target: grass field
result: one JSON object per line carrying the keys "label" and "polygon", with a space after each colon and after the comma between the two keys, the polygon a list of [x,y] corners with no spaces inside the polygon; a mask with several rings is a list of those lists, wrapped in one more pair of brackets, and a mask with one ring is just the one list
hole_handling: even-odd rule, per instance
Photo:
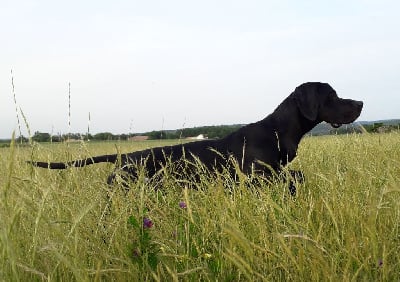
{"label": "grass field", "polygon": [[[26,164],[26,160],[50,160],[61,161],[101,154],[132,151],[165,144],[160,142],[126,143],[35,144],[29,147],[11,146],[0,150],[0,280],[5,281],[147,281],[327,281],[400,281],[400,133],[377,135],[366,134],[343,136],[307,137],[301,143],[297,157],[290,167],[303,170],[306,176],[306,182],[298,185],[298,196],[294,199],[289,196],[284,183],[269,183],[261,178],[258,185],[251,184],[242,176],[235,182],[226,175],[211,179],[205,175],[197,186],[198,190],[185,189],[185,184],[178,183],[171,177],[166,176],[163,190],[154,191],[142,176],[131,188],[127,195],[120,189],[111,190],[104,182],[114,166],[107,164],[99,164],[77,169],[58,171],[34,168]],[[111,192],[113,198],[111,212],[107,208],[106,193]]]}

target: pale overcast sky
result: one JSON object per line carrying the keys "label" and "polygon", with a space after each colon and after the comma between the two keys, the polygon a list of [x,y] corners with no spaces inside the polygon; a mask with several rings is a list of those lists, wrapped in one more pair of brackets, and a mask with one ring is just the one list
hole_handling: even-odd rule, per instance
{"label": "pale overcast sky", "polygon": [[[90,130],[92,134],[101,132],[124,133],[209,125],[248,123],[262,119],[274,110],[276,106],[300,84],[307,81],[321,81],[330,83],[341,97],[363,100],[365,104],[360,120],[400,118],[400,1],[284,1],[252,1],[205,0],[201,1],[156,1],[116,0],[110,1],[0,0],[0,138],[10,137],[14,129],[19,136],[11,80],[11,68],[13,72],[17,104],[27,118],[31,131],[68,133],[68,83],[71,83],[71,132],[87,132],[89,111],[91,115]],[[25,127],[20,116],[23,134],[27,136]]]}

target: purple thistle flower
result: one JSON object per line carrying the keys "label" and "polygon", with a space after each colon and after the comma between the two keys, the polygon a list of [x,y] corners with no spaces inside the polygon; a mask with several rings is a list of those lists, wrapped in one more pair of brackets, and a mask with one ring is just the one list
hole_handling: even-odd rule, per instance
{"label": "purple thistle flower", "polygon": [[153,221],[152,223],[151,219],[147,218],[143,218],[143,227],[146,228],[151,228],[153,225]]}
{"label": "purple thistle flower", "polygon": [[183,209],[187,208],[187,206],[185,202],[184,201],[180,201],[182,202],[179,202],[179,207]]}
{"label": "purple thistle flower", "polygon": [[141,255],[141,253],[139,249],[135,248],[133,251],[133,257],[140,257]]}
{"label": "purple thistle flower", "polygon": [[381,267],[383,266],[383,261],[384,260],[380,259],[378,261],[378,266]]}

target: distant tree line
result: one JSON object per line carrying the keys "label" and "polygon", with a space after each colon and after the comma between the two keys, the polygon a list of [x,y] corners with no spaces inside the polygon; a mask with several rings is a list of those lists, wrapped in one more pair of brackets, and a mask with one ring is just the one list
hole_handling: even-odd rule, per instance
{"label": "distant tree line", "polygon": [[365,132],[365,131],[369,133],[384,133],[393,131],[398,130],[400,130],[400,123],[396,125],[397,124],[387,124],[379,122],[375,122],[377,123],[368,123],[362,124],[362,128],[359,124],[354,124],[344,125],[338,128],[334,128],[326,129],[314,135],[338,135],[342,134],[361,133]]}
{"label": "distant tree line", "polygon": [[381,133],[388,132],[396,130],[400,130],[400,123],[396,125],[385,124],[380,122],[379,123],[367,124],[363,125],[367,132],[374,133]]}
{"label": "distant tree line", "polygon": [[98,133],[93,135],[91,134],[84,134],[76,133],[52,135],[48,133],[38,132],[37,130],[31,138],[32,141],[39,142],[64,142],[70,140],[82,140],[86,141],[91,140],[99,141],[114,140],[128,140],[129,136],[128,134],[118,134],[116,135],[108,132]]}
{"label": "distant tree line", "polygon": [[222,125],[220,126],[206,126],[190,128],[186,128],[178,130],[158,131],[154,131],[142,134],[143,135],[149,136],[149,139],[179,139],[191,137],[195,137],[202,134],[208,138],[213,139],[222,138],[243,126],[241,125]]}
{"label": "distant tree line", "polygon": [[[225,136],[241,127],[243,125],[223,125],[219,126],[207,126],[191,128],[187,128],[179,130],[168,130],[154,131],[137,134],[113,134],[109,132],[105,132],[94,134],[84,134],[76,133],[52,135],[48,133],[36,131],[31,138],[32,141],[37,142],[64,142],[70,140],[82,140],[86,141],[90,140],[95,141],[106,141],[127,140],[131,137],[138,136],[148,136],[150,140],[169,139],[182,139],[190,137],[195,137],[202,134],[208,138],[220,138]],[[15,140],[18,142],[24,143],[30,140],[22,135]]]}
{"label": "distant tree line", "polygon": [[[119,140],[123,141],[135,136],[148,136],[150,140],[171,139],[184,139],[190,137],[195,137],[201,134],[208,138],[213,139],[222,138],[243,126],[244,125],[223,125],[219,126],[206,126],[190,128],[186,128],[178,130],[166,130],[154,131],[137,134],[113,134],[109,132],[105,132],[94,134],[84,134],[76,133],[52,135],[47,133],[36,131],[31,138],[32,141],[37,142],[64,142],[70,140],[82,140],[86,141],[90,140],[95,141],[115,141]],[[368,132],[373,133],[378,133],[389,132],[395,130],[400,130],[400,123],[396,125],[390,125],[378,122],[380,123],[363,124],[364,129]],[[359,127],[351,126],[343,126],[337,129],[333,129],[324,134],[335,134],[360,133],[363,131]],[[19,143],[25,143],[30,140],[22,135],[14,140]],[[5,146],[9,144],[9,140],[0,140],[0,147]]]}

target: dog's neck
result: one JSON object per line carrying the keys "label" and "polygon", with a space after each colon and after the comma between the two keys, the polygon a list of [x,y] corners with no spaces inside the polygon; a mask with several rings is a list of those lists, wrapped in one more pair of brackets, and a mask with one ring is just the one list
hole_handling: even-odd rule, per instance
{"label": "dog's neck", "polygon": [[[318,120],[309,120],[305,118],[300,123],[299,119],[295,118],[294,115],[303,116],[301,112],[298,108],[297,104],[295,100],[291,95],[279,105],[271,115],[273,120],[275,124],[279,124],[281,126],[276,126],[278,134],[281,136],[288,136],[292,140],[296,140],[297,143],[299,143],[302,137],[319,123],[322,121]],[[281,105],[285,105],[284,107]]]}
{"label": "dog's neck", "polygon": [[[297,106],[296,101],[292,97],[288,97],[281,105],[279,105],[273,113],[267,117],[262,121],[271,124],[275,129],[275,133],[277,137],[279,143],[279,147],[281,154],[281,161],[283,165],[289,162],[296,156],[297,149],[299,144],[302,137],[319,123],[319,121],[314,121],[303,119],[301,123],[295,116],[303,116]],[[280,106],[285,103],[285,107]]]}

